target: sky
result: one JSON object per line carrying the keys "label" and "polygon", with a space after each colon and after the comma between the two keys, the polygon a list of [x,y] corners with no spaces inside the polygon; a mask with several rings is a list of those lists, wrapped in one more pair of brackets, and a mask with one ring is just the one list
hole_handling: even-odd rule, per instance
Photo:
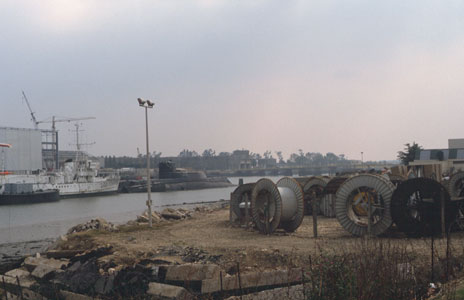
{"label": "sky", "polygon": [[[202,152],[210,147],[218,152],[248,149],[261,154],[267,150],[283,152],[285,157],[297,151],[344,154],[348,159],[359,159],[363,151],[365,160],[392,160],[406,143],[416,142],[425,148],[447,148],[449,138],[463,138],[464,94],[464,1],[365,1],[327,0],[320,1],[202,0],[197,1],[115,0],[1,0],[0,5],[0,126],[32,128],[30,113],[20,91],[25,92],[37,119],[96,117],[82,122],[81,140],[95,144],[85,149],[95,155],[137,156],[137,148],[145,153],[145,111],[137,105],[137,97],[155,101],[155,108],[148,111],[150,151],[162,152],[164,156],[177,155],[183,148]],[[72,149],[74,123],[58,123],[61,149]],[[42,123],[39,128],[50,129],[50,123]]]}

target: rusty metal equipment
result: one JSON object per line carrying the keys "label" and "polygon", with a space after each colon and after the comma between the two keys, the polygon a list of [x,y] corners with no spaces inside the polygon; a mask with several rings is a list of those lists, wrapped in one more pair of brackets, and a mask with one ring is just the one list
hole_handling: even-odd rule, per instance
{"label": "rusty metal equipment", "polygon": [[336,194],[335,213],[340,224],[349,232],[355,235],[360,236],[366,235],[369,231],[373,235],[382,235],[392,224],[392,220],[390,210],[390,203],[394,188],[393,184],[387,179],[382,176],[367,174],[360,174],[352,177],[343,182]]}
{"label": "rusty metal equipment", "polygon": [[294,178],[284,177],[275,184],[271,180],[264,178],[257,181],[253,189],[251,197],[251,206],[253,221],[260,232],[266,234],[273,233],[277,228],[281,228],[288,232],[294,231],[300,226],[304,216],[304,201],[302,188]]}
{"label": "rusty metal equipment", "polygon": [[[441,184],[435,180],[428,178],[413,178],[405,181],[399,184],[392,197],[392,217],[399,230],[411,236],[426,235],[442,232],[442,215],[444,219],[445,230],[449,230],[451,225],[455,223],[458,210],[458,201],[451,201],[450,196],[446,188]],[[442,213],[442,199],[444,202],[444,210]]]}

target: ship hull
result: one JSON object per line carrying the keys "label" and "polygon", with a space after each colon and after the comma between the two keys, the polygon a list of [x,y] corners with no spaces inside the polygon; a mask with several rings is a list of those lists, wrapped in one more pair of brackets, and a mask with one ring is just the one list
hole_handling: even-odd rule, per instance
{"label": "ship hull", "polygon": [[26,204],[40,203],[47,202],[54,202],[59,201],[60,198],[58,190],[48,190],[50,191],[35,192],[31,193],[11,194],[0,194],[0,205]]}

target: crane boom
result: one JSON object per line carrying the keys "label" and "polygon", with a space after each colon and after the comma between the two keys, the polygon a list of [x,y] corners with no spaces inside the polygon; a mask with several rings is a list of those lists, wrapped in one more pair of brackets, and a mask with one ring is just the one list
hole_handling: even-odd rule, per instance
{"label": "crane boom", "polygon": [[22,93],[24,100],[25,100],[31,115],[35,130],[36,129],[38,129],[38,123],[35,116],[34,112],[33,112],[29,102],[24,91],[22,91]]}
{"label": "crane boom", "polygon": [[68,122],[85,120],[96,119],[95,117],[88,117],[76,118],[72,118],[56,119],[56,116],[52,116],[52,120],[48,120],[38,121],[37,124],[42,123],[52,123],[52,130],[54,131],[56,130],[55,123],[60,122]]}

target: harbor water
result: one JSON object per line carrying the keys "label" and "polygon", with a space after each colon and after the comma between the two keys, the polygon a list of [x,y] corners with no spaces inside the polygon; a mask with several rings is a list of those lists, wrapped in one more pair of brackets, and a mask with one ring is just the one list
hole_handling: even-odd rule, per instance
{"label": "harbor water", "polygon": [[[6,205],[0,206],[0,244],[32,241],[55,238],[66,233],[70,227],[97,218],[103,218],[110,222],[118,224],[133,220],[146,209],[147,193],[134,193],[132,194],[119,194],[103,196],[63,199],[58,202],[21,205]],[[228,200],[235,187],[156,193],[152,193],[153,209],[159,211],[169,206],[186,207],[205,202],[213,202],[223,199]],[[262,177],[244,177],[244,182],[254,182]],[[232,183],[238,184],[239,178],[230,178]],[[273,181],[279,177],[271,177]]]}

